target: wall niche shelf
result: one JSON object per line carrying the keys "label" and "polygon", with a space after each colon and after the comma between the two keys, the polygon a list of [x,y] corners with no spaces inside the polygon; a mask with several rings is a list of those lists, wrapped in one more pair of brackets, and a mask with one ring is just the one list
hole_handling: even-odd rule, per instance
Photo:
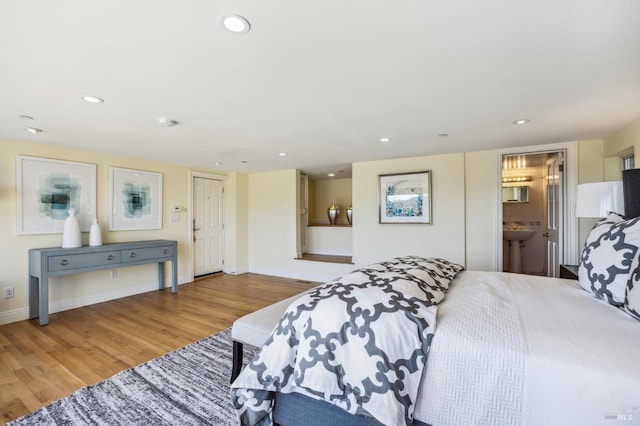
{"label": "wall niche shelf", "polygon": [[300,257],[294,258],[297,260],[301,260],[319,262],[335,263],[344,264],[353,264],[352,260],[352,256],[331,255],[321,254],[313,254],[305,253]]}

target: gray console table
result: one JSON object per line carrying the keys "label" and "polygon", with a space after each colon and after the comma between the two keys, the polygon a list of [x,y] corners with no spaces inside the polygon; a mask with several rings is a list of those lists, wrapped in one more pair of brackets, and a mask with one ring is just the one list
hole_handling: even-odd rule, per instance
{"label": "gray console table", "polygon": [[49,277],[70,275],[85,272],[107,269],[113,269],[130,266],[152,263],[158,263],[159,289],[164,289],[165,283],[165,276],[164,263],[172,260],[172,293],[177,293],[178,288],[177,269],[177,241],[163,240],[145,241],[108,244],[95,247],[86,246],[77,248],[45,248],[29,250],[29,319],[39,317],[40,326],[48,324],[49,302],[48,282]]}

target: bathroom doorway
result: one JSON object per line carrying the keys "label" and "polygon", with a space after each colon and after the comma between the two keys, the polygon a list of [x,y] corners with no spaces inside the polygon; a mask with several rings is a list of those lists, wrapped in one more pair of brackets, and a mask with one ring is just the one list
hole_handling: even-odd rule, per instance
{"label": "bathroom doorway", "polygon": [[535,275],[550,276],[559,276],[559,264],[575,264],[577,256],[576,221],[573,215],[573,199],[577,170],[570,170],[570,153],[566,146],[558,147],[552,149],[502,153],[500,159],[501,212],[502,222],[499,233],[500,237],[501,264],[498,270]]}

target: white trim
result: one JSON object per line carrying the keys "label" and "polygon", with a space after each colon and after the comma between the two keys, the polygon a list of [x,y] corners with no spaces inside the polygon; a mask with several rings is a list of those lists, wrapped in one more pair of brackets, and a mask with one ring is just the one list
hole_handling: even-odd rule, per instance
{"label": "white trim", "polygon": [[0,325],[2,325],[29,319],[29,308],[27,307],[17,309],[8,311],[0,312]]}
{"label": "white trim", "polygon": [[[188,186],[189,187],[188,200],[189,209],[187,212],[187,217],[189,233],[188,260],[189,267],[188,272],[191,283],[194,279],[194,260],[193,237],[193,220],[194,200],[194,178],[198,177],[202,178],[222,181],[223,185],[222,204],[223,215],[222,246],[224,251],[225,243],[225,231],[224,227],[225,207],[225,193],[224,191],[225,187],[224,183],[228,180],[228,176],[197,171],[189,170],[188,179],[189,179]],[[223,262],[227,257],[223,250]]]}
{"label": "white trim", "polygon": [[226,265],[223,269],[223,273],[233,275],[239,275],[244,274],[249,272],[249,271],[248,267],[234,269],[231,267],[226,267]]}
{"label": "white trim", "polygon": [[578,263],[578,222],[575,217],[575,196],[578,178],[578,145],[576,141],[523,147],[513,147],[496,151],[496,162],[494,184],[496,207],[496,239],[494,266],[496,271],[502,271],[503,263],[502,225],[503,219],[501,190],[502,156],[510,154],[530,154],[564,150],[566,154],[565,163],[565,190],[564,194],[566,213],[565,212],[566,225],[563,230],[563,247],[560,262],[574,265]]}

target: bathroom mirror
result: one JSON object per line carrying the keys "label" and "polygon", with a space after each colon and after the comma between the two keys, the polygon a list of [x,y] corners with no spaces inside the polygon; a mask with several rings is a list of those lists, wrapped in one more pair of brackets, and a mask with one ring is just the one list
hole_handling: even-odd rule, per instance
{"label": "bathroom mirror", "polygon": [[502,199],[503,203],[521,203],[528,202],[528,186],[502,186]]}

